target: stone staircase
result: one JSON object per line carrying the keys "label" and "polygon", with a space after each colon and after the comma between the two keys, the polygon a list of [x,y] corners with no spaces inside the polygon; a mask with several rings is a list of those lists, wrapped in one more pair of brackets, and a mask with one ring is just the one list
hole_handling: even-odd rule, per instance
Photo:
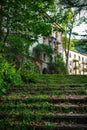
{"label": "stone staircase", "polygon": [[25,84],[21,86],[14,86],[9,89],[6,95],[1,96],[0,99],[0,130],[87,130],[87,76],[79,76],[81,75],[76,76],[72,76],[64,75],[66,76],[60,75],[40,75],[38,82],[33,84],[34,83]]}

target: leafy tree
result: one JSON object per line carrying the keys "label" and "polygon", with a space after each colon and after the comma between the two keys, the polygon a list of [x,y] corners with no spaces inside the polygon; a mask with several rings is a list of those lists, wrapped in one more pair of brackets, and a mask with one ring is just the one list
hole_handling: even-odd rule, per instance
{"label": "leafy tree", "polygon": [[73,27],[75,26],[76,17],[79,12],[77,11],[79,10],[74,10],[70,8],[66,9],[65,9],[62,22],[62,26],[64,29],[63,34],[64,38],[63,42],[66,56],[66,66],[68,66],[68,58],[69,52],[71,45],[71,39]]}
{"label": "leafy tree", "polygon": [[69,7],[73,7],[81,9],[87,9],[87,2],[84,0],[58,0],[56,1],[62,4],[62,5],[68,8]]}
{"label": "leafy tree", "polygon": [[[83,23],[87,23],[86,10],[87,12],[87,2],[84,0],[71,0],[73,1],[69,0],[56,0],[56,2],[59,8],[62,6],[63,13],[64,11],[64,10],[72,8],[70,9],[73,9],[73,11],[76,10],[76,14],[78,11],[78,18],[75,19],[76,25],[77,26],[78,26]],[[74,34],[82,37],[83,38],[87,38],[87,36],[86,32],[87,32],[85,29],[84,34],[78,34],[74,33]]]}
{"label": "leafy tree", "polygon": [[8,59],[12,62],[18,63],[17,64],[19,67],[22,62],[21,62],[25,57],[29,56],[29,49],[28,51],[29,46],[35,42],[37,40],[38,36],[38,35],[42,35],[47,36],[51,33],[51,22],[46,15],[47,11],[51,12],[54,1],[52,0],[37,0],[39,1],[33,0],[25,0],[27,1],[21,0],[17,1],[17,0],[12,1],[10,0],[1,0],[0,3],[0,40],[0,53],[4,53]]}
{"label": "leafy tree", "polygon": [[[39,1],[33,0],[1,0],[0,3],[0,54],[3,55],[3,61],[5,60],[7,62],[3,62],[3,64],[2,68],[0,70],[0,87],[4,86],[2,84],[2,83],[6,83],[9,87],[9,83],[13,83],[10,86],[15,84],[15,82],[19,79],[20,81],[21,77],[19,73],[19,75],[16,75],[18,69],[20,68],[21,73],[24,67],[25,67],[24,71],[25,69],[26,71],[25,63],[25,62],[29,57],[29,46],[35,42],[37,39],[39,34],[40,35],[49,35],[51,32],[51,22],[45,15],[47,11],[51,12],[52,6],[54,2],[53,0],[37,0]],[[28,73],[28,77],[30,71],[26,72],[25,76],[25,78]],[[4,80],[2,76],[1,78],[1,72],[3,76],[5,74]],[[0,68],[2,64],[0,61]],[[32,78],[32,73],[31,76],[30,78]],[[19,78],[15,79],[19,76]],[[14,77],[11,79],[9,78]],[[13,79],[14,83],[12,82]],[[17,70],[16,68],[17,66]],[[5,72],[2,72],[3,71]],[[8,80],[10,81],[7,81]]]}
{"label": "leafy tree", "polygon": [[33,1],[29,0],[25,1],[21,0],[17,1],[17,0],[12,1],[10,0],[2,0],[4,1],[0,1],[0,13],[1,11],[0,16],[0,37],[1,35],[0,39],[4,41],[5,42],[7,38],[8,35],[12,33],[20,34],[23,38],[23,36],[27,38],[32,41],[37,37],[37,34],[40,34],[44,32],[41,32],[41,27],[45,26],[44,27],[44,29],[49,28],[49,25],[44,17],[44,15],[43,10],[44,12],[49,11],[49,8],[50,10],[52,3],[53,5],[53,0],[49,1],[45,0],[44,1],[38,0],[39,1],[31,0]]}
{"label": "leafy tree", "polygon": [[87,39],[81,39],[75,42],[75,46],[76,50],[78,50],[80,52],[87,53]]}
{"label": "leafy tree", "polygon": [[19,66],[20,68],[21,66],[22,65],[24,60],[25,60],[26,57],[26,60],[28,56],[29,58],[29,47],[31,43],[27,40],[24,38],[23,39],[20,35],[14,34],[16,35],[9,35],[7,39],[7,43],[8,43],[6,47],[5,45],[6,51],[3,51],[8,54],[6,56],[9,61],[15,63],[18,69]]}
{"label": "leafy tree", "polygon": [[68,1],[64,0],[57,0],[57,11],[55,17],[54,15],[54,20],[55,18],[56,22],[60,22],[59,23],[63,29],[62,31],[63,33],[63,45],[65,50],[66,58],[66,67],[68,64],[68,59],[69,51],[72,45],[73,45],[72,42],[72,36],[73,34],[78,35],[75,33],[73,33],[73,29],[75,26],[79,26],[81,23],[86,22],[86,18],[87,19],[85,16],[82,16],[83,10],[85,11],[85,8],[80,8],[80,6],[76,7],[78,2],[79,5],[83,3],[81,3],[77,0],[76,1],[72,0],[73,1],[67,0]]}

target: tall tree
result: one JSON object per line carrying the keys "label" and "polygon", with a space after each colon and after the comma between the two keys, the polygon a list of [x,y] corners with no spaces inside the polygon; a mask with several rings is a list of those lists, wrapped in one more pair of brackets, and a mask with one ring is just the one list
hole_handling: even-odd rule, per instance
{"label": "tall tree", "polygon": [[0,13],[1,11],[0,18],[0,35],[2,40],[5,41],[6,41],[7,35],[11,33],[15,33],[20,34],[23,36],[25,36],[31,40],[32,38],[33,36],[33,38],[37,36],[36,34],[39,34],[44,32],[42,31],[41,33],[41,29],[44,25],[44,28],[49,27],[49,23],[48,25],[47,22],[44,17],[43,12],[44,9],[44,12],[49,11],[49,7],[50,9],[52,2],[53,4],[53,0],[49,1],[46,0],[42,1],[44,0],[40,1],[42,0],[37,1],[33,0],[32,1],[30,0],[22,1],[24,0],[18,0],[20,1],[14,0],[15,1],[8,0],[4,0],[0,2]]}
{"label": "tall tree", "polygon": [[57,22],[59,21],[61,26],[62,26],[63,30],[64,42],[63,40],[64,46],[66,57],[66,66],[68,66],[68,60],[69,52],[71,41],[72,36],[73,32],[72,32],[74,27],[77,26],[78,26],[82,23],[85,22],[86,24],[87,19],[86,17],[81,15],[83,12],[83,11],[85,12],[87,8],[86,7],[87,3],[86,2],[82,3],[84,2],[78,0],[74,1],[76,0],[69,1],[71,0],[56,0],[57,10],[57,19],[56,17],[54,18],[58,21]]}
{"label": "tall tree", "polygon": [[60,3],[60,8],[58,8],[58,12],[56,14],[54,18],[56,19],[56,22],[59,22],[63,29],[63,32],[62,30],[64,39],[63,42],[62,40],[64,47],[66,58],[66,66],[68,66],[68,59],[70,47],[71,45],[70,46],[71,42],[71,39],[73,27],[74,27],[76,23],[76,19],[77,15],[79,12],[79,10],[78,9],[66,8],[65,10],[64,5],[63,7]]}
{"label": "tall tree", "polygon": [[[1,0],[0,3],[0,52],[2,52],[6,54],[6,55],[9,54],[9,56],[15,55],[15,59],[18,59],[18,62],[21,57],[22,59],[23,55],[28,54],[29,50],[29,46],[37,40],[39,34],[40,35],[49,35],[51,32],[51,23],[50,19],[49,19],[44,15],[48,12],[46,11],[51,12],[53,4],[54,4],[54,0],[37,0],[39,1],[33,0],[18,0]],[[14,58],[13,59],[14,61]]]}

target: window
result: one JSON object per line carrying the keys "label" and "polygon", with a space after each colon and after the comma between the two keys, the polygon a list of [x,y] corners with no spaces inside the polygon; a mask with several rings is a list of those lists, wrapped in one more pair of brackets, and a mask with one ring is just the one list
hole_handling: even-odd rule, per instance
{"label": "window", "polygon": [[46,54],[44,52],[43,56],[43,60],[46,61]]}
{"label": "window", "polygon": [[70,61],[70,65],[72,65],[72,61]]}
{"label": "window", "polygon": [[79,70],[79,74],[81,74],[81,70]]}
{"label": "window", "polygon": [[58,36],[58,32],[56,32],[56,39]]}
{"label": "window", "polygon": [[79,68],[81,66],[80,62],[79,64]]}
{"label": "window", "polygon": [[80,56],[78,56],[79,61],[80,60]]}
{"label": "window", "polygon": [[46,42],[46,39],[47,38],[43,37],[43,42]]}
{"label": "window", "polygon": [[72,73],[72,66],[70,66],[70,73]]}
{"label": "window", "polygon": [[82,61],[84,61],[84,57],[82,57]]}
{"label": "window", "polygon": [[76,58],[76,54],[74,54],[74,58]]}
{"label": "window", "polygon": [[71,53],[69,53],[69,57],[71,58]]}

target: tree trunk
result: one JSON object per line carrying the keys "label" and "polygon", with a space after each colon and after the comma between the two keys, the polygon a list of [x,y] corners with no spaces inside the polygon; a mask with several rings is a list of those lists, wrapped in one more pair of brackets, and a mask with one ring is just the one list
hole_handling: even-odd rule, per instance
{"label": "tree trunk", "polygon": [[69,37],[68,46],[66,53],[66,67],[68,67],[69,54],[70,47],[71,37],[72,29],[70,29]]}

